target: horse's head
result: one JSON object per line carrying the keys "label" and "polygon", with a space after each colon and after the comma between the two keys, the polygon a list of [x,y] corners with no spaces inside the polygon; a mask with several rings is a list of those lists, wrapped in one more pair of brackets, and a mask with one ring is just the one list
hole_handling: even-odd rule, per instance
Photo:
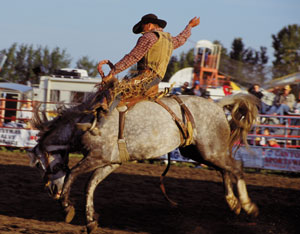
{"label": "horse's head", "polygon": [[85,108],[85,103],[68,109],[61,108],[57,117],[52,120],[48,120],[45,112],[42,112],[43,119],[40,118],[39,109],[39,105],[34,109],[34,113],[32,121],[32,125],[40,131],[38,143],[34,148],[28,151],[29,156],[31,161],[31,165],[36,166],[40,171],[45,182],[46,187],[51,196],[56,199],[60,198],[65,178],[69,170],[68,166],[69,152],[80,152],[86,155],[88,151],[82,146],[81,137],[84,133],[83,131],[77,128],[76,123],[83,122],[89,122],[94,118],[92,114],[87,114],[84,112]]}
{"label": "horse's head", "polygon": [[34,148],[28,151],[28,155],[30,159],[30,166],[38,168],[42,176],[45,183],[45,187],[51,197],[55,199],[59,199],[63,188],[65,178],[69,170],[67,162],[68,156],[68,149],[64,146],[50,146],[43,149],[39,143]]}
{"label": "horse's head", "polygon": [[[28,156],[30,157],[31,165],[37,167],[41,173],[45,183],[45,186],[51,196],[56,199],[59,198],[64,184],[64,180],[69,170],[68,167],[68,156],[69,152],[79,151],[81,147],[80,138],[82,131],[77,130],[75,126],[76,121],[79,117],[73,113],[66,112],[66,114],[60,113],[54,120],[48,120],[45,113],[42,113],[43,120],[40,117],[38,107],[34,111],[34,117],[33,115],[32,125],[40,131],[38,143],[34,148],[28,151]],[[70,116],[77,118],[74,121]]]}

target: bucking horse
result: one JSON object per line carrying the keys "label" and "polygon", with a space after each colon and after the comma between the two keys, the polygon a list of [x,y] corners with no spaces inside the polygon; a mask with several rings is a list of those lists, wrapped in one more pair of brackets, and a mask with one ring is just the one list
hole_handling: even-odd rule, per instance
{"label": "bucking horse", "polygon": [[[45,181],[46,188],[53,198],[58,200],[61,204],[65,213],[65,222],[71,222],[75,214],[74,206],[69,202],[69,196],[72,184],[79,174],[92,172],[86,187],[86,224],[88,233],[93,232],[98,226],[98,221],[93,202],[94,192],[99,183],[123,163],[129,160],[143,160],[157,158],[170,152],[179,147],[181,154],[185,157],[207,165],[221,172],[225,190],[225,197],[230,209],[238,215],[242,209],[249,215],[258,216],[258,206],[249,198],[245,181],[243,177],[242,163],[234,159],[233,152],[236,145],[243,143],[247,144],[247,135],[257,116],[257,101],[254,96],[247,94],[239,94],[227,96],[216,102],[196,96],[179,96],[175,98],[165,96],[160,99],[160,103],[148,100],[139,101],[129,109],[123,116],[123,122],[120,117],[120,111],[116,107],[108,116],[102,117],[94,113],[86,111],[91,101],[100,97],[97,92],[91,94],[87,100],[76,106],[63,109],[55,119],[48,120],[35,111],[33,125],[40,130],[38,143],[28,154],[31,159],[31,164],[39,168]],[[73,168],[68,168],[69,152],[82,152],[83,158]],[[186,125],[188,119],[193,120],[189,130],[183,132],[182,121]],[[236,180],[238,196],[234,194],[231,174]],[[89,123],[87,129],[77,128],[81,124]],[[189,118],[182,111],[189,112]],[[122,123],[122,129],[120,130],[120,120]],[[126,152],[125,160],[122,152]],[[122,131],[122,136],[120,140],[120,131]]]}

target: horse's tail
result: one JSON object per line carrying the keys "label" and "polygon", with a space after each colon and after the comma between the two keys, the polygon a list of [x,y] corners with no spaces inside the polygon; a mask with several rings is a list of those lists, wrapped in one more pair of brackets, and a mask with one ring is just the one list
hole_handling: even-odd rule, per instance
{"label": "horse's tail", "polygon": [[259,100],[254,96],[250,94],[238,94],[234,95],[227,96],[218,101],[218,105],[225,109],[229,110],[231,115],[229,122],[231,131],[231,134],[229,142],[229,149],[231,153],[233,147],[236,142],[243,143],[248,146],[247,140],[247,136],[252,126],[256,120],[258,113]]}

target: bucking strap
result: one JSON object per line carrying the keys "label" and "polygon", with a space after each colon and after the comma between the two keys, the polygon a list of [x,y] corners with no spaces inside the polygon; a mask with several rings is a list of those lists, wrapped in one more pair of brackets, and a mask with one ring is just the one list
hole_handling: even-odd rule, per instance
{"label": "bucking strap", "polygon": [[172,95],[171,97],[176,100],[179,104],[182,110],[183,114],[183,120],[185,116],[186,117],[187,123],[186,123],[188,138],[187,138],[184,146],[190,145],[192,141],[193,137],[193,130],[195,127],[195,122],[193,116],[190,111],[180,98],[176,95]]}
{"label": "bucking strap", "polygon": [[193,135],[193,129],[195,126],[193,117],[189,110],[179,97],[175,96],[170,96],[172,97],[178,102],[181,107],[181,108],[183,115],[183,121],[186,117],[186,124],[179,118],[177,116],[168,106],[159,99],[155,100],[156,103],[160,105],[169,112],[173,120],[174,120],[180,131],[181,145],[182,146],[186,146],[191,144],[192,143]]}

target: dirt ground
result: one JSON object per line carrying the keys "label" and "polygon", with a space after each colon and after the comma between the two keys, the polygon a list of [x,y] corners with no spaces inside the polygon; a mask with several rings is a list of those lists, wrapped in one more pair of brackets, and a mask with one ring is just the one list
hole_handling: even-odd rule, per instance
{"label": "dirt ground", "polygon": [[[164,165],[137,163],[126,163],[102,182],[96,191],[95,198],[95,208],[99,215],[99,227],[95,233],[146,234],[175,234],[179,233],[196,234],[225,234],[233,233],[254,234],[272,233],[276,234],[295,233],[300,233],[300,175],[274,175],[258,173],[246,173],[245,176],[250,196],[260,209],[260,214],[257,219],[249,217],[243,212],[238,216],[231,212],[225,202],[220,174],[215,171],[206,169],[172,166],[165,180],[165,184],[170,198],[179,203],[177,208],[171,207],[164,198],[159,188],[159,177],[165,167]],[[29,161],[26,154],[0,151],[0,233],[34,234],[59,233],[67,234],[86,233],[84,217],[84,187],[89,175],[84,175],[79,178],[72,188],[71,199],[75,203],[76,215],[71,224],[65,224],[63,214],[58,202],[51,199],[44,190],[40,175],[36,169],[28,167]],[[71,160],[72,165],[79,160],[75,158]]]}

